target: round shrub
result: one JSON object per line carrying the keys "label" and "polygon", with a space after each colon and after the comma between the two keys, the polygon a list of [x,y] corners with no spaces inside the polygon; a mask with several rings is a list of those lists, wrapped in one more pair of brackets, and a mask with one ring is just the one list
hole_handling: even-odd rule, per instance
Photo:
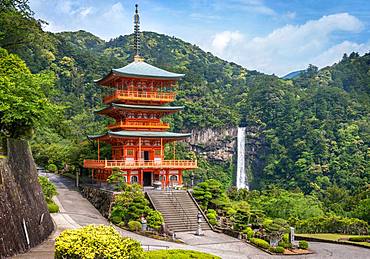
{"label": "round shrub", "polygon": [[283,247],[284,248],[292,248],[292,244],[288,242],[281,241],[280,243],[279,241],[279,246]]}
{"label": "round shrub", "polygon": [[212,209],[208,209],[207,215],[206,215],[210,224],[214,226],[215,225],[217,225],[217,215],[216,211]]}
{"label": "round shrub", "polygon": [[52,201],[47,203],[48,211],[51,213],[55,213],[59,212],[59,206],[54,202]]}
{"label": "round shrub", "polygon": [[268,249],[272,252],[277,253],[284,253],[285,249],[285,248],[281,246],[276,246],[278,247],[270,247],[270,249]]}
{"label": "round shrub", "polygon": [[253,232],[252,228],[248,227],[242,231],[245,235],[246,234],[248,239],[249,239],[253,238],[254,234],[254,230]]}
{"label": "round shrub", "polygon": [[140,231],[142,226],[140,222],[136,221],[129,221],[128,223],[128,227],[130,230],[131,231]]}
{"label": "round shrub", "polygon": [[54,173],[58,170],[57,166],[54,164],[49,164],[47,168],[48,171]]}
{"label": "round shrub", "polygon": [[252,243],[258,246],[259,247],[267,249],[271,248],[270,247],[270,246],[268,242],[262,239],[258,238],[252,238],[250,239],[251,243]]}
{"label": "round shrub", "polygon": [[309,245],[307,241],[302,240],[300,241],[299,242],[299,248],[302,249],[308,249]]}
{"label": "round shrub", "polygon": [[158,211],[154,210],[150,210],[148,214],[146,220],[147,218],[147,223],[149,227],[153,229],[158,230],[164,222],[164,220],[162,214]]}
{"label": "round shrub", "polygon": [[112,227],[100,225],[100,226],[89,225],[85,227],[77,229],[63,231],[55,240],[55,258],[58,259],[70,258],[79,259],[93,259],[98,258],[102,259],[106,258],[115,259],[135,259],[144,258],[143,250],[139,242],[130,238],[123,237]]}

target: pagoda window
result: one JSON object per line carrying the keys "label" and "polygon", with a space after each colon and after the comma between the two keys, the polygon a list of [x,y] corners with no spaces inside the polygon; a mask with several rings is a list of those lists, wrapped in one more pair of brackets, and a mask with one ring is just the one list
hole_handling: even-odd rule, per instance
{"label": "pagoda window", "polygon": [[155,156],[161,156],[161,150],[160,149],[156,149],[155,152]]}
{"label": "pagoda window", "polygon": [[173,182],[177,182],[177,175],[171,175],[170,177],[170,181]]}
{"label": "pagoda window", "polygon": [[134,150],[132,149],[127,149],[126,153],[128,157],[129,156],[133,156],[134,154]]}
{"label": "pagoda window", "polygon": [[165,175],[160,175],[159,177],[159,181],[165,181],[166,177]]}
{"label": "pagoda window", "polygon": [[131,176],[131,183],[138,183],[138,176]]}

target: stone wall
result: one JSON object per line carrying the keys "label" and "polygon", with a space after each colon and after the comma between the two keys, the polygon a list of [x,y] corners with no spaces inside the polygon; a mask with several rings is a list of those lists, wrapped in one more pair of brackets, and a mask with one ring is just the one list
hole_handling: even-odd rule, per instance
{"label": "stone wall", "polygon": [[80,191],[83,197],[90,201],[90,202],[105,218],[109,218],[111,211],[111,207],[114,200],[114,196],[118,193],[112,191],[100,189],[96,187],[89,185],[80,185]]}
{"label": "stone wall", "polygon": [[[42,193],[41,187],[38,182],[38,176],[35,164],[27,142],[18,140],[8,140],[8,157],[4,159],[0,159],[0,178],[2,178],[0,185],[0,258],[4,258],[18,253],[22,253],[39,244],[49,236],[54,228],[52,219],[48,211],[47,206]],[[27,236],[25,232],[24,224],[26,226]]]}

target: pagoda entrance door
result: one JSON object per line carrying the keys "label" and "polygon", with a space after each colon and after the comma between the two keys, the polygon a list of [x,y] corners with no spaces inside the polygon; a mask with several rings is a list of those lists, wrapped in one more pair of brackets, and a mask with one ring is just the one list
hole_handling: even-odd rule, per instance
{"label": "pagoda entrance door", "polygon": [[149,155],[149,151],[144,151],[144,160],[146,161],[150,160]]}
{"label": "pagoda entrance door", "polygon": [[143,186],[151,186],[152,184],[152,172],[143,172]]}

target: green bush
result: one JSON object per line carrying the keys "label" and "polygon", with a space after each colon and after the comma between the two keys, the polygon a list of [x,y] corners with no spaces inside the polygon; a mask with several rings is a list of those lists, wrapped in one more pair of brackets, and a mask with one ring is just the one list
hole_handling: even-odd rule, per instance
{"label": "green bush", "polygon": [[174,259],[188,259],[192,258],[207,259],[220,259],[220,257],[209,254],[190,250],[171,249],[169,250],[157,250],[149,251],[144,253],[144,258],[149,259],[165,259],[169,258]]}
{"label": "green bush", "polygon": [[150,210],[148,213],[147,218],[146,216],[148,226],[153,229],[158,230],[164,222],[164,220],[162,214],[158,211],[154,210]]}
{"label": "green bush", "polygon": [[56,165],[54,164],[49,164],[47,168],[48,171],[53,173],[57,172],[58,169]]}
{"label": "green bush", "polygon": [[39,182],[41,186],[43,194],[45,199],[48,203],[52,201],[52,197],[58,194],[56,188],[56,187],[48,178],[43,176],[39,176],[38,179]]}
{"label": "green bush", "polygon": [[282,241],[281,242],[280,241],[278,245],[285,248],[292,248],[292,244],[290,242],[286,242]]}
{"label": "green bush", "polygon": [[142,226],[140,222],[136,221],[129,221],[128,223],[128,227],[130,230],[131,231],[141,231]]}
{"label": "green bush", "polygon": [[55,202],[51,201],[47,203],[48,211],[51,213],[55,213],[59,212],[59,207]]}
{"label": "green bush", "polygon": [[290,243],[289,236],[288,232],[287,234],[286,232],[282,237],[282,241],[288,243]]}
{"label": "green bush", "polygon": [[309,245],[307,241],[302,240],[300,241],[299,242],[299,248],[302,249],[308,249]]}
{"label": "green bush", "polygon": [[328,216],[316,217],[300,221],[297,222],[296,227],[298,233],[338,233],[347,234],[362,235],[368,233],[368,223],[362,220],[355,218],[348,218],[332,215]]}
{"label": "green bush", "polygon": [[370,236],[358,236],[354,237],[349,237],[349,241],[358,242],[368,242],[366,241],[370,240]]}
{"label": "green bush", "polygon": [[258,238],[252,238],[251,237],[250,242],[258,246],[259,247],[267,249],[271,248],[270,247],[270,246],[268,242],[262,239]]}
{"label": "green bush", "polygon": [[206,215],[210,224],[214,226],[215,225],[217,225],[217,215],[216,211],[212,209],[208,209],[207,214],[208,215]]}
{"label": "green bush", "polygon": [[285,248],[281,246],[276,246],[278,247],[271,247],[268,249],[272,252],[277,253],[284,253],[285,249]]}
{"label": "green bush", "polygon": [[113,227],[103,226],[96,226],[90,225],[85,227],[77,229],[63,231],[56,239],[55,244],[55,258],[58,259],[70,258],[83,259],[107,258],[114,259],[136,259],[143,258],[144,256],[143,250],[139,242],[130,238],[122,237]]}
{"label": "green bush", "polygon": [[242,231],[245,235],[246,234],[248,239],[249,239],[253,238],[254,234],[254,230],[253,232],[252,228],[248,227]]}

